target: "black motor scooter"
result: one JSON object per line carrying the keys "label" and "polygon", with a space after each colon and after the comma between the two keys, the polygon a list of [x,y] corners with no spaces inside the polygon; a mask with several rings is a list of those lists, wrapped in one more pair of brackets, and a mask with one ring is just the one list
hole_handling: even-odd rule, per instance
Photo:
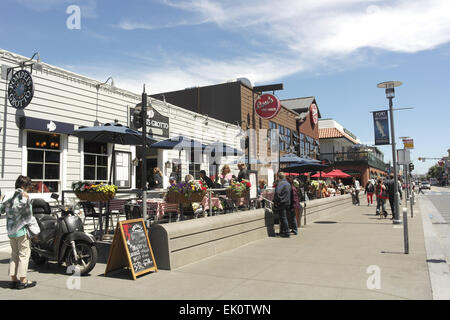
{"label": "black motor scooter", "polygon": [[[67,267],[73,265],[76,273],[79,269],[79,275],[86,275],[93,269],[96,264],[98,255],[95,239],[92,235],[85,232],[81,218],[78,216],[69,208],[60,206],[58,201],[58,209],[60,216],[51,210],[49,205],[44,199],[32,199],[32,209],[41,231],[39,235],[31,240],[31,257],[34,263],[41,265],[48,261],[57,261],[60,266],[64,261]],[[59,194],[52,194],[52,198],[58,200]]]}

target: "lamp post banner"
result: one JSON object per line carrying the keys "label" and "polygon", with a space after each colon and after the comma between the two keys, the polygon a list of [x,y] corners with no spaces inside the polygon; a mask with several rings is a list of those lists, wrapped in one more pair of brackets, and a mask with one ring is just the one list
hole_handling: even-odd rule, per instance
{"label": "lamp post banner", "polygon": [[375,145],[386,145],[390,144],[389,131],[388,115],[388,111],[387,110],[383,110],[381,111],[373,112],[374,127],[375,137]]}

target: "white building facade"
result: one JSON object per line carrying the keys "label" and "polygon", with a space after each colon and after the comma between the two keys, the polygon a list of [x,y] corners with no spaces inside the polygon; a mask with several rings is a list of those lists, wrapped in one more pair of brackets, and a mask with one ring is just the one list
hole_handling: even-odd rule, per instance
{"label": "white building facade", "polygon": [[[14,189],[14,183],[19,175],[29,176],[35,183],[34,197],[48,198],[52,192],[61,193],[62,190],[70,190],[72,182],[81,180],[96,181],[108,181],[112,157],[112,144],[104,144],[93,141],[85,141],[72,135],[73,131],[82,126],[91,127],[97,121],[101,124],[117,122],[123,125],[130,126],[132,108],[141,102],[141,95],[56,67],[41,62],[42,70],[33,70],[34,95],[29,105],[23,110],[14,108],[9,101],[7,93],[9,81],[6,77],[6,68],[16,67],[29,58],[4,50],[0,50],[0,64],[2,68],[2,77],[0,81],[0,95],[3,99],[0,115],[0,187],[3,192]],[[152,127],[148,129],[156,140],[161,140],[179,135],[194,139],[204,144],[220,141],[231,147],[240,149],[239,127],[201,115],[149,97],[150,117],[155,115],[165,121],[149,121]],[[116,184],[125,189],[134,189],[141,173],[137,170],[140,165],[138,147],[116,144]],[[164,173],[164,187],[167,187],[169,176],[180,156],[178,150],[155,149],[147,151],[147,159]],[[200,169],[209,173],[210,166],[206,155],[190,159],[189,151],[181,151],[181,177],[189,173],[197,176]],[[237,157],[224,157],[215,162],[227,163]],[[238,169],[232,166],[234,173]]]}

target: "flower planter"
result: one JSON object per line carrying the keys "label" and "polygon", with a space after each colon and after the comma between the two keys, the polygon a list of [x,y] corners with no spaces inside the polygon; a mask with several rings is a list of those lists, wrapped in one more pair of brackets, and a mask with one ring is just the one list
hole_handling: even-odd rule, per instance
{"label": "flower planter", "polygon": [[236,193],[233,189],[227,189],[226,191],[226,195],[229,199],[230,198],[234,200],[237,200],[241,198],[247,198],[249,193],[249,190],[242,191],[240,194]]}
{"label": "flower planter", "polygon": [[193,193],[188,197],[181,193],[175,192],[168,192],[166,195],[166,202],[171,203],[179,203],[177,204],[184,203],[201,202],[203,199],[206,193],[204,192],[199,192]]}
{"label": "flower planter", "polygon": [[107,201],[111,200],[115,197],[115,193],[92,192],[91,192],[75,192],[76,196],[81,200],[86,201],[94,201],[92,202]]}

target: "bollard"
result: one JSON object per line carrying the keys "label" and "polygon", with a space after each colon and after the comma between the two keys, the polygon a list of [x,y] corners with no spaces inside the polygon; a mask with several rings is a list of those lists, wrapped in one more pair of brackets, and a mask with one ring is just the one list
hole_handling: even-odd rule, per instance
{"label": "bollard", "polygon": [[413,211],[414,199],[412,195],[410,195],[410,204],[411,218],[413,218]]}
{"label": "bollard", "polygon": [[304,202],[304,226],[306,226],[306,202]]}
{"label": "bollard", "polygon": [[408,233],[407,216],[407,208],[404,207],[403,210],[403,218],[404,236],[404,244],[405,254],[409,254],[409,244]]}

